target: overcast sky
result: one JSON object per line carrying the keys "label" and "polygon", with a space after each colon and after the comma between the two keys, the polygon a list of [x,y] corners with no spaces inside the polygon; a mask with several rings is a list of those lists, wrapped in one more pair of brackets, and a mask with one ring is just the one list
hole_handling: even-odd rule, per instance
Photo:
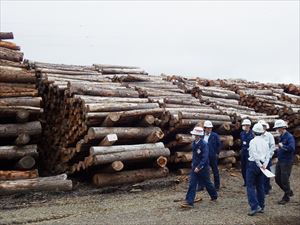
{"label": "overcast sky", "polygon": [[96,63],[102,63],[140,66],[150,73],[155,74],[165,73],[189,76],[197,76],[214,79],[219,78],[241,78],[266,82],[300,83],[299,66],[299,1],[215,1],[211,2],[201,1],[167,1],[163,2],[155,1],[115,1],[111,2],[99,1],[10,1],[1,0],[1,31],[10,31],[14,32],[16,43],[21,46],[26,58],[38,61],[58,63],[89,65]]}

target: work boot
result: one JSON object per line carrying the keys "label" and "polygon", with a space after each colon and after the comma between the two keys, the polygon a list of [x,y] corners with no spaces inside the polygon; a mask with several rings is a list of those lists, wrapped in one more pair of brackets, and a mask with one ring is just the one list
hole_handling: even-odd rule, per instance
{"label": "work boot", "polygon": [[294,194],[292,190],[291,190],[288,195],[290,196],[288,197],[290,197],[294,196]]}
{"label": "work boot", "polygon": [[194,203],[195,203],[199,202],[203,200],[201,196],[199,196],[195,198]]}
{"label": "work boot", "polygon": [[284,205],[289,202],[290,198],[289,200],[289,195],[284,195],[282,199],[278,202],[278,204],[283,205]]}
{"label": "work boot", "polygon": [[181,208],[183,208],[190,209],[194,207],[193,205],[188,203],[189,202],[184,201],[186,202],[184,202],[180,204]]}

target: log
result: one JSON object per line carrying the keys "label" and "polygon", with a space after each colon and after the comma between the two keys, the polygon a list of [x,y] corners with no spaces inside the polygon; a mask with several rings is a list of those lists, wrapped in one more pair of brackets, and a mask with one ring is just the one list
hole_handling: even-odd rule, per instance
{"label": "log", "polygon": [[118,172],[122,170],[123,170],[124,166],[123,162],[121,161],[115,161],[113,162],[102,170],[100,171],[102,172],[109,173],[113,173]]}
{"label": "log", "polygon": [[138,126],[146,127],[150,126],[154,124],[156,118],[152,115],[146,115],[138,124]]}
{"label": "log", "polygon": [[37,157],[38,155],[37,149],[37,145],[28,145],[24,146],[0,146],[0,159],[10,160],[13,159],[19,159],[25,156],[30,156]]}
{"label": "log", "polygon": [[74,98],[78,98],[82,100],[85,103],[83,104],[94,103],[114,103],[118,102],[131,103],[147,103],[148,101],[148,99],[144,98],[133,98],[115,97],[104,97],[98,96],[80,95],[76,95],[78,94],[74,95]]}
{"label": "log", "polygon": [[67,175],[65,174],[61,174],[63,175],[59,175],[50,177],[41,177],[37,178],[20,180],[12,181],[1,181],[0,184],[0,194],[17,193],[25,192],[38,191],[68,191],[72,190],[72,181],[70,180],[65,180],[67,179]]}
{"label": "log", "polygon": [[29,120],[30,112],[26,110],[19,110],[21,111],[17,111],[16,115],[16,119],[18,123],[24,123],[28,121]]}
{"label": "log", "polygon": [[41,124],[39,121],[33,121],[35,122],[30,122],[22,124],[0,124],[0,138],[7,137],[17,137],[19,134],[24,133],[28,134],[29,135],[36,135],[41,134],[42,129]]}
{"label": "log", "polygon": [[20,133],[22,134],[19,134],[17,138],[15,140],[15,144],[18,146],[22,146],[28,144],[30,141],[30,137],[29,135],[25,133]]}
{"label": "log", "polygon": [[236,162],[236,158],[234,157],[228,157],[224,158],[220,160],[220,164],[235,164]]}
{"label": "log", "polygon": [[182,169],[177,169],[176,172],[176,174],[181,175],[186,175],[190,174],[191,170],[190,168],[180,168]]}
{"label": "log", "polygon": [[[20,68],[8,66],[0,66],[0,72],[1,70],[0,77],[0,82],[22,83],[30,83],[34,84],[36,80],[35,74],[34,73],[24,69],[25,68]],[[1,56],[1,51],[0,53],[0,58]]]}
{"label": "log", "polygon": [[10,97],[8,98],[0,98],[0,106],[27,106],[36,107],[40,107],[41,105],[42,98],[40,97]]}
{"label": "log", "polygon": [[[176,124],[175,128],[187,128],[191,127],[191,128],[196,125],[199,124],[200,121],[197,119],[181,119],[178,124]],[[228,121],[223,121],[211,120],[211,122],[212,122],[214,126],[219,126],[225,123],[228,123]]]}
{"label": "log", "polygon": [[113,133],[117,135],[118,139],[144,139],[151,135],[152,133],[161,132],[162,132],[160,128],[158,127],[92,127],[88,129],[88,134],[87,134],[89,139],[99,139],[103,138],[108,134]]}
{"label": "log", "polygon": [[114,144],[118,139],[118,138],[116,134],[107,134],[109,135],[105,135],[107,136],[105,137],[100,141],[99,146],[110,146]]}
{"label": "log", "polygon": [[224,115],[205,114],[199,113],[180,112],[179,112],[178,115],[179,119],[193,119],[206,120],[210,120],[227,121],[231,121],[231,120],[230,116]]}
{"label": "log", "polygon": [[164,134],[161,130],[156,130],[158,131],[153,132],[146,138],[145,142],[148,143],[155,143],[161,140],[162,138],[163,140]]}
{"label": "log", "polygon": [[10,61],[17,62],[21,62],[23,59],[23,53],[18,51],[13,50],[2,47],[0,47],[0,59],[8,60]]}
{"label": "log", "polygon": [[13,32],[0,32],[0,40],[7,39],[14,39],[14,35]]}
{"label": "log", "polygon": [[166,157],[162,156],[159,156],[155,161],[154,167],[162,168],[166,166],[168,161]]}
{"label": "log", "polygon": [[109,154],[109,153],[94,156],[94,165],[106,164],[110,163],[114,161],[134,161],[141,160],[145,159],[156,158],[160,156],[169,156],[170,152],[168,148],[158,148],[154,149],[150,149],[138,150],[132,151],[132,150]]}
{"label": "log", "polygon": [[222,143],[222,146],[225,150],[225,148],[229,148],[229,147],[233,146],[234,142],[233,141],[233,136],[231,135],[220,135],[220,139]]}
{"label": "log", "polygon": [[6,171],[0,170],[0,181],[5,180],[11,180],[28,179],[37,178],[39,176],[38,171],[38,170],[19,171],[14,170],[10,170]]}
{"label": "log", "polygon": [[117,103],[119,104],[113,103],[98,103],[94,104],[87,104],[86,107],[87,112],[107,112],[122,111],[138,109],[148,109],[159,108],[159,105],[156,103]]}
{"label": "log", "polygon": [[143,150],[147,150],[160,149],[164,148],[164,144],[161,142],[157,142],[159,143],[145,144],[127,145],[106,146],[94,146],[90,148],[90,155],[91,155],[110,154],[124,152],[134,151]]}
{"label": "log", "polygon": [[146,74],[144,70],[138,69],[127,69],[123,68],[125,69],[117,68],[101,68],[100,72],[101,71],[104,74]]}
{"label": "log", "polygon": [[95,67],[99,69],[105,68],[109,68],[124,69],[140,69],[139,67],[133,66],[123,66],[117,65],[101,64],[93,64],[93,66],[97,66]]}
{"label": "log", "polygon": [[224,93],[211,91],[205,90],[201,90],[200,92],[200,96],[201,95],[212,97],[226,99],[235,99],[239,100],[240,98],[241,97],[237,94],[233,93],[228,94],[230,93]]}
{"label": "log", "polygon": [[6,41],[1,41],[0,39],[0,47],[1,47],[13,50],[20,50],[20,47],[18,46],[14,43]]}
{"label": "log", "polygon": [[120,185],[131,183],[135,183],[145,181],[143,180],[158,178],[165,177],[167,176],[169,172],[166,166],[165,168],[153,169],[142,169],[129,171],[125,171],[113,174],[98,173],[93,176],[93,184],[99,187],[111,186]]}
{"label": "log", "polygon": [[225,123],[221,125],[216,129],[216,130],[218,134],[229,134],[231,131],[231,127],[229,123]]}
{"label": "log", "polygon": [[185,162],[191,162],[192,160],[192,152],[175,152],[175,156],[174,163]]}
{"label": "log", "polygon": [[34,167],[35,163],[36,163],[34,158],[31,156],[28,155],[23,157],[16,163],[15,167],[18,169],[24,170],[28,170]]}
{"label": "log", "polygon": [[225,151],[220,151],[219,155],[219,159],[220,159],[236,156],[237,154],[232,150],[229,150]]}
{"label": "log", "polygon": [[17,62],[13,62],[8,60],[0,59],[0,66],[8,66],[12,67],[23,68],[27,69],[28,68],[28,64]]}

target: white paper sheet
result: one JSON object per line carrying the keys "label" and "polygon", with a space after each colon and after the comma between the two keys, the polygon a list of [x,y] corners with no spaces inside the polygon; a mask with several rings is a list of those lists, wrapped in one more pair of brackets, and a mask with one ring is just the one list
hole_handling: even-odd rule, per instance
{"label": "white paper sheet", "polygon": [[275,177],[275,176],[272,172],[267,169],[263,170],[265,169],[260,168],[264,175],[269,178]]}

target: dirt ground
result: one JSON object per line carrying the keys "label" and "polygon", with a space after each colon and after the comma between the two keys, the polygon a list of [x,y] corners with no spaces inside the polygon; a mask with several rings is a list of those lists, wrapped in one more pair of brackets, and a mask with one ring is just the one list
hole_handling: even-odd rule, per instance
{"label": "dirt ground", "polygon": [[186,177],[182,177],[172,176],[166,179],[161,179],[141,183],[120,188],[95,189],[94,187],[81,184],[77,184],[74,191],[67,193],[55,193],[49,194],[41,193],[19,194],[7,196],[0,196],[0,224],[70,224],[74,225],[93,224],[160,224],[164,225],[171,224],[246,224],[268,225],[275,224],[300,224],[300,166],[294,166],[291,181],[291,185],[294,191],[295,195],[287,205],[278,205],[277,202],[282,197],[282,193],[272,179],[273,189],[268,197],[266,197],[266,206],[265,213],[251,217],[247,216],[248,208],[245,188],[242,185],[241,177],[238,171],[234,170],[229,171],[221,170],[222,187],[219,193],[219,200],[215,203],[211,203],[206,192],[199,193],[203,196],[203,201],[196,204],[194,208],[189,210],[179,208],[179,201],[184,198],[187,187],[187,181]]}

